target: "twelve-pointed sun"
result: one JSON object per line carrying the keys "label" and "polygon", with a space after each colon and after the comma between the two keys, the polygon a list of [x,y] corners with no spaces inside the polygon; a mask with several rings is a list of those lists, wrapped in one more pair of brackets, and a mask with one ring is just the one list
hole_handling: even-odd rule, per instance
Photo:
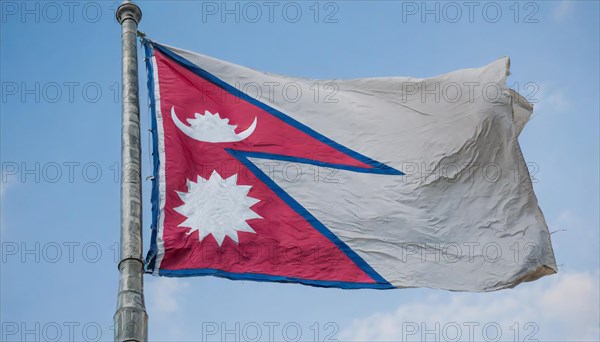
{"label": "twelve-pointed sun", "polygon": [[211,233],[220,247],[226,236],[230,237],[237,245],[238,241],[238,232],[257,233],[247,224],[246,219],[263,218],[249,208],[260,200],[246,196],[253,186],[237,184],[237,173],[224,180],[215,169],[208,180],[198,175],[196,182],[188,180],[187,184],[188,192],[177,192],[184,204],[173,209],[188,218],[178,226],[191,228],[188,235],[197,230],[199,234],[199,242]]}

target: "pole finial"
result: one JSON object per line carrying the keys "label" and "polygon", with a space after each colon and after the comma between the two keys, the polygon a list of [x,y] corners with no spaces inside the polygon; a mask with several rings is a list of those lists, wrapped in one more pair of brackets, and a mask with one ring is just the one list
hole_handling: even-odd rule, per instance
{"label": "pole finial", "polygon": [[124,1],[117,9],[116,14],[116,19],[121,25],[125,19],[130,19],[134,20],[138,25],[141,20],[142,16],[141,10],[134,2],[128,1]]}

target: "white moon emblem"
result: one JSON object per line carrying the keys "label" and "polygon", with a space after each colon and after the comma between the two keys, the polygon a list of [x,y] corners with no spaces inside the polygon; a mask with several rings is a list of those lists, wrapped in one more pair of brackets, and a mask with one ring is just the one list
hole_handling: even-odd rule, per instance
{"label": "white moon emblem", "polygon": [[195,112],[195,118],[187,120],[190,125],[189,127],[178,119],[173,106],[171,110],[172,119],[176,126],[186,135],[198,141],[214,143],[235,142],[239,142],[249,137],[254,131],[257,125],[257,118],[255,117],[253,122],[249,128],[240,133],[235,133],[235,129],[238,125],[228,125],[229,119],[220,117],[219,113],[213,114],[206,110],[204,115]]}

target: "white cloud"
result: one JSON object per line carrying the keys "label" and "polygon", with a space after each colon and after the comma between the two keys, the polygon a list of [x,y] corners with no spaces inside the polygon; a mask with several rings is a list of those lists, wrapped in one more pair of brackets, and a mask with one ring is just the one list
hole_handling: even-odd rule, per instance
{"label": "white cloud", "polygon": [[180,279],[172,278],[159,277],[157,278],[150,278],[145,287],[145,291],[149,308],[153,314],[169,314],[177,311],[179,307],[179,302],[184,296],[190,284]]}
{"label": "white cloud", "polygon": [[598,260],[599,246],[592,241],[598,241],[599,235],[597,225],[589,221],[577,211],[579,209],[565,208],[555,218],[548,221],[550,230],[552,234],[552,240],[557,262],[559,266],[559,270],[572,270],[595,269],[600,266]]}
{"label": "white cloud", "polygon": [[558,3],[554,11],[554,19],[559,22],[562,21],[571,13],[573,5],[573,1],[569,0],[563,0]]}
{"label": "white cloud", "polygon": [[2,215],[0,215],[0,235],[4,235],[5,231],[4,216],[5,218],[4,206],[4,202],[6,198],[7,189],[12,186],[13,182],[12,183],[9,179],[5,181],[4,177],[5,176],[0,174],[1,177],[2,175],[2,179],[0,183],[0,212],[2,212]]}
{"label": "white cloud", "polygon": [[587,229],[588,225],[582,218],[575,214],[575,211],[572,209],[565,209],[559,213],[558,217],[552,223],[550,231],[553,232],[555,231],[560,233],[565,232],[570,233],[568,232],[574,231],[581,235],[582,230]]}
{"label": "white cloud", "polygon": [[529,99],[534,101],[534,115],[553,113],[559,113],[568,110],[570,104],[567,96],[563,90],[542,84],[536,88],[532,87],[523,93],[529,92],[530,97]]}
{"label": "white cloud", "polygon": [[12,187],[14,183],[10,177],[4,177],[6,176],[0,173],[1,178],[2,178],[0,182],[0,202],[1,204],[4,199],[5,194],[6,195],[8,188]]}
{"label": "white cloud", "polygon": [[586,273],[569,273],[553,286],[542,292],[538,297],[541,311],[549,318],[568,325],[567,337],[580,340],[589,339],[600,340],[598,337],[598,300],[598,278]]}
{"label": "white cloud", "polygon": [[563,91],[558,90],[548,94],[546,98],[544,99],[548,106],[554,108],[559,111],[563,111],[567,109],[569,104],[569,103]]}
{"label": "white cloud", "polygon": [[188,292],[190,285],[187,281],[177,278],[153,277],[147,277],[145,287],[146,305],[152,324],[149,324],[149,340],[156,341],[182,341],[187,339],[184,333],[186,329],[181,323],[180,316],[184,314],[181,309],[180,303],[189,295]]}
{"label": "white cloud", "polygon": [[560,274],[531,283],[523,284],[516,288],[492,293],[453,293],[442,298],[438,295],[430,296],[422,300],[401,305],[393,312],[379,313],[354,321],[348,329],[341,331],[340,340],[369,341],[409,341],[432,340],[470,341],[477,340],[495,340],[497,333],[502,333],[498,340],[531,340],[600,341],[599,318],[598,273],[594,274],[581,272]]}

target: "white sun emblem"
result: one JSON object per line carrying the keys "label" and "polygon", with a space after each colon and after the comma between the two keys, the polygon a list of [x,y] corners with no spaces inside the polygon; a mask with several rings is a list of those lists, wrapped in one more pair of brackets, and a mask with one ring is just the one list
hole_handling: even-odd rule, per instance
{"label": "white sun emblem", "polygon": [[215,169],[207,180],[198,175],[196,183],[188,179],[187,184],[188,192],[176,192],[185,204],[173,209],[188,218],[178,226],[191,228],[188,235],[195,231],[199,231],[199,242],[211,233],[220,247],[227,235],[237,244],[239,242],[237,232],[257,233],[247,224],[246,219],[263,218],[249,208],[260,200],[246,196],[253,186],[237,184],[237,174],[224,180]]}

